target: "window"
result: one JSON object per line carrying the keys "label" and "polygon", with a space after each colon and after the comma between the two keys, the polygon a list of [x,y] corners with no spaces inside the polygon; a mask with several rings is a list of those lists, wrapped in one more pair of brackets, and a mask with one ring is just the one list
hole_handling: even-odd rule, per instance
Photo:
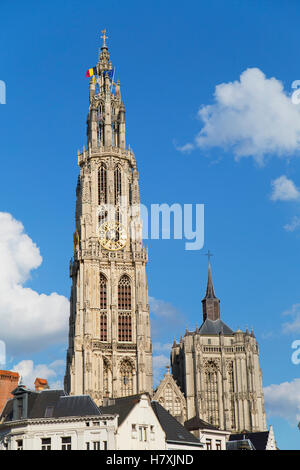
{"label": "window", "polygon": [[86,442],[86,450],[90,450],[90,443],[88,442]]}
{"label": "window", "polygon": [[[102,122],[100,121],[98,121],[97,128],[97,146],[100,147],[102,145],[104,145],[104,136],[103,127],[104,127]],[[98,114],[99,116],[99,113]]]}
{"label": "window", "polygon": [[142,426],[140,427],[139,428],[139,440],[142,442],[146,442],[147,440],[147,427]]}
{"label": "window", "polygon": [[222,440],[216,440],[216,450],[222,450],[221,441]]}
{"label": "window", "polygon": [[53,416],[54,406],[50,406],[46,407],[46,408],[44,417],[47,418],[49,418]]}
{"label": "window", "polygon": [[127,275],[123,275],[120,280],[118,286],[118,310],[125,310],[125,312],[119,312],[118,319],[118,337],[119,341],[132,341],[132,323],[131,314],[127,311],[131,310],[132,305],[131,298],[131,283],[130,279]]}
{"label": "window", "polygon": [[51,450],[51,438],[42,438],[42,439],[41,442],[42,440],[41,450]]}
{"label": "window", "polygon": [[103,441],[103,450],[107,450],[107,441]]}
{"label": "window", "polygon": [[[100,276],[100,309],[104,311],[107,307],[107,280],[105,276],[101,273]],[[100,340],[103,341],[107,341],[107,316],[106,312],[101,312],[100,315]]]}
{"label": "window", "polygon": [[100,309],[106,309],[107,307],[107,280],[105,276],[101,273],[100,276]]}
{"label": "window", "polygon": [[107,341],[107,314],[105,313],[101,313],[100,316],[100,340],[103,341]]}
{"label": "window", "polygon": [[132,341],[132,331],[131,318],[131,314],[127,312],[123,312],[118,314],[118,340],[121,342],[125,342]]}
{"label": "window", "polygon": [[131,284],[130,279],[127,275],[123,275],[120,280],[118,286],[118,308],[122,310],[131,310]]}
{"label": "window", "polygon": [[17,449],[18,450],[23,450],[23,440],[18,440],[16,441]]}
{"label": "window", "polygon": [[93,444],[93,450],[100,450],[100,441],[94,441]]}
{"label": "window", "polygon": [[211,439],[206,439],[206,450],[212,450],[212,443]]}
{"label": "window", "polygon": [[228,377],[230,404],[230,409],[231,425],[232,429],[236,429],[235,405],[235,397],[234,376],[234,366],[232,361],[229,365],[228,370]]}
{"label": "window", "polygon": [[119,166],[117,166],[114,171],[114,179],[115,197],[115,205],[119,204],[120,200],[121,192],[121,170]]}
{"label": "window", "polygon": [[215,426],[219,426],[219,412],[218,389],[218,378],[217,376],[218,370],[214,361],[209,361],[205,374],[205,396],[207,407],[207,421],[211,424]]}
{"label": "window", "polygon": [[22,419],[23,411],[23,398],[18,398],[17,401],[17,418],[15,419]]}
{"label": "window", "polygon": [[128,396],[133,394],[133,368],[129,360],[123,360],[120,367],[121,385],[121,396]]}
{"label": "window", "polygon": [[99,227],[107,220],[108,212],[105,208],[106,207],[101,206],[98,213],[98,219]]}
{"label": "window", "polygon": [[103,203],[106,204],[107,202],[107,170],[105,165],[101,163],[101,165],[98,172],[98,203],[99,205]]}
{"label": "window", "polygon": [[62,450],[71,450],[71,437],[63,437],[61,438],[62,440]]}

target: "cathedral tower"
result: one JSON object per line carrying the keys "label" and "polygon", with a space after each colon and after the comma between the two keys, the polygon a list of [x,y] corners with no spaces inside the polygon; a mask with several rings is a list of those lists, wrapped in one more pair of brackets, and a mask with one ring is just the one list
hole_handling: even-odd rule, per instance
{"label": "cathedral tower", "polygon": [[174,342],[172,347],[171,356],[172,374],[174,379],[183,393],[186,400],[186,414],[188,420],[196,416],[213,425],[225,430],[238,433],[246,431],[251,432],[266,431],[266,420],[262,382],[262,375],[259,363],[259,351],[257,342],[253,332],[249,333],[248,328],[244,333],[239,329],[234,332],[220,319],[220,302],[215,293],[212,279],[211,268],[209,263],[206,295],[202,301],[203,313],[203,324],[193,332],[187,331],[179,343]]}
{"label": "cathedral tower", "polygon": [[142,226],[140,216],[139,178],[134,154],[130,148],[126,149],[125,130],[125,107],[121,97],[120,81],[114,81],[114,72],[106,42],[107,37],[103,30],[103,44],[100,50],[98,63],[91,71],[87,125],[87,148],[77,154],[80,168],[76,193],[77,197],[74,239],[74,256],[70,264],[70,274],[72,281],[69,329],[69,342],[64,389],[71,394],[90,394],[99,405],[105,397],[120,397],[143,392],[152,393],[152,348],[150,329],[147,280],[146,275],[147,252],[142,242]]}

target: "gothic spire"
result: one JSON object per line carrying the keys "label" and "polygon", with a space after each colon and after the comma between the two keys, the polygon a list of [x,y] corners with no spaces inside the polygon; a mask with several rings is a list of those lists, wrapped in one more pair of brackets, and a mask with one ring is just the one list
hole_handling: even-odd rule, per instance
{"label": "gothic spire", "polygon": [[214,291],[213,283],[212,279],[211,268],[210,262],[209,261],[208,268],[208,277],[206,293],[205,298],[216,298],[215,292]]}
{"label": "gothic spire", "polygon": [[220,300],[216,297],[213,284],[211,270],[211,266],[209,261],[208,268],[208,278],[206,291],[206,295],[202,301],[203,315],[203,322],[207,319],[214,321],[220,319]]}

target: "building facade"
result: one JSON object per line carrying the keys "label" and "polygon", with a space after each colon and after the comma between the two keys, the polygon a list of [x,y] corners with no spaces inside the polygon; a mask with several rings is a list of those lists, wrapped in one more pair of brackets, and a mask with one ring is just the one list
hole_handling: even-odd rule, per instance
{"label": "building facade", "polygon": [[172,372],[174,379],[185,396],[187,420],[197,416],[210,424],[219,428],[233,433],[266,431],[266,420],[262,382],[262,374],[259,363],[259,347],[253,332],[243,332],[239,329],[234,332],[220,319],[220,302],[215,294],[212,280],[211,269],[209,265],[206,295],[202,301],[203,309],[203,324],[193,332],[187,331],[179,343],[174,342],[171,353]]}
{"label": "building facade", "polygon": [[0,450],[111,450],[116,448],[116,435],[118,424],[118,417],[112,414],[104,415],[89,396],[67,396],[63,390],[52,390],[32,391],[23,386],[18,386],[13,392],[13,398],[8,401],[0,418]]}
{"label": "building facade", "polygon": [[145,271],[148,255],[142,241],[142,227],[140,215],[139,177],[135,157],[131,149],[126,147],[125,134],[125,107],[121,97],[120,81],[114,82],[114,71],[106,43],[105,31],[98,62],[93,69],[90,81],[89,110],[87,121],[87,148],[77,154],[80,174],[78,180],[74,240],[74,256],[70,264],[70,275],[72,279],[69,337],[65,381],[65,390],[71,394],[88,394],[100,405],[105,397],[120,397],[143,392],[152,392],[152,348],[150,329],[147,280]]}

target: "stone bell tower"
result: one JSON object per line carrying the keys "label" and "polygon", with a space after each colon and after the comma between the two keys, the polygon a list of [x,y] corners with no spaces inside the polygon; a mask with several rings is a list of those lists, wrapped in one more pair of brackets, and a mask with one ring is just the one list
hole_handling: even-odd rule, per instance
{"label": "stone bell tower", "polygon": [[92,70],[89,88],[89,110],[87,120],[87,148],[77,154],[80,168],[76,193],[77,197],[74,239],[74,256],[70,263],[70,276],[72,280],[69,328],[69,341],[64,389],[71,394],[89,394],[100,405],[104,397],[120,397],[145,392],[152,393],[152,348],[150,329],[147,280],[145,271],[148,255],[142,241],[142,226],[140,214],[139,178],[135,157],[130,147],[126,148],[125,133],[125,107],[121,97],[120,81],[114,81],[114,72],[106,42],[107,36],[103,30],[103,44],[100,50],[98,63]]}

